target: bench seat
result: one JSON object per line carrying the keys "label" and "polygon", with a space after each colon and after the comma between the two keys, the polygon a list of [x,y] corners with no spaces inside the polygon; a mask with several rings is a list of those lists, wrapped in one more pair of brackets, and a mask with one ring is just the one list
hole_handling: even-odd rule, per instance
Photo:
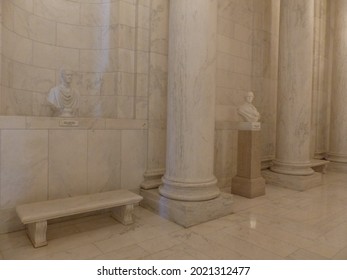
{"label": "bench seat", "polygon": [[132,217],[134,206],[142,200],[142,197],[134,193],[127,190],[117,190],[106,192],[78,196],[32,203],[17,206],[16,211],[22,223],[26,225],[28,235],[35,248],[47,245],[46,235],[47,225],[47,220],[95,211],[106,209],[112,209],[112,216],[118,221],[126,225],[133,223],[133,217]]}

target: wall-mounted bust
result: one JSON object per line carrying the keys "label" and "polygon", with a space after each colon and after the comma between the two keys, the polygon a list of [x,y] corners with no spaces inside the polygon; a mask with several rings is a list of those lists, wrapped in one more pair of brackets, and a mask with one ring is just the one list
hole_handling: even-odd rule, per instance
{"label": "wall-mounted bust", "polygon": [[244,121],[249,122],[258,122],[259,118],[260,120],[260,115],[256,108],[252,103],[254,98],[254,96],[253,92],[249,92],[245,94],[245,101],[242,105],[238,107],[238,114],[242,117]]}
{"label": "wall-mounted bust", "polygon": [[60,72],[60,84],[50,90],[49,94],[47,99],[52,108],[54,112],[54,116],[67,117],[74,117],[78,116],[79,106],[79,93],[73,87],[72,89],[72,84],[73,72],[69,70],[63,69]]}

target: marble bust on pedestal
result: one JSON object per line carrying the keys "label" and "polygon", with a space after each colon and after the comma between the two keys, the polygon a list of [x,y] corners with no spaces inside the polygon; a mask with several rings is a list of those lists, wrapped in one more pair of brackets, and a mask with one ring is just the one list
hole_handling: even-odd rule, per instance
{"label": "marble bust on pedestal", "polygon": [[239,107],[238,108],[238,114],[242,117],[245,122],[258,122],[260,118],[260,115],[257,109],[256,108],[252,103],[254,98],[254,96],[253,92],[249,92],[245,94],[245,102]]}
{"label": "marble bust on pedestal", "polygon": [[239,123],[237,161],[237,175],[232,180],[232,186],[231,193],[250,198],[261,196],[265,194],[265,181],[261,174],[260,130],[261,128],[259,120],[260,118],[260,114],[252,103],[254,96],[253,92],[248,92],[245,96],[245,103],[238,108],[238,114],[242,117],[243,121]]}
{"label": "marble bust on pedestal", "polygon": [[68,70],[62,69],[60,73],[60,84],[50,90],[47,100],[54,112],[54,116],[63,117],[74,117],[78,116],[79,106],[79,93],[72,86],[72,81],[73,75],[72,71]]}

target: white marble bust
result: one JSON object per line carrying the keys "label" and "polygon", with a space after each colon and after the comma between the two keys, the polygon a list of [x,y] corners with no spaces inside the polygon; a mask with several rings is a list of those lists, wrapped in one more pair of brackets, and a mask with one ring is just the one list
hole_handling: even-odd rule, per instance
{"label": "white marble bust", "polygon": [[253,92],[249,92],[245,94],[245,101],[242,105],[238,107],[238,114],[242,117],[245,122],[258,122],[260,118],[260,115],[258,111],[254,105],[252,104],[254,97],[254,96]]}
{"label": "white marble bust", "polygon": [[61,78],[60,84],[50,90],[49,94],[47,99],[52,108],[54,112],[54,116],[65,117],[74,117],[78,116],[79,106],[79,94],[72,86],[72,82],[73,74],[71,70],[62,69],[60,72],[60,80]]}

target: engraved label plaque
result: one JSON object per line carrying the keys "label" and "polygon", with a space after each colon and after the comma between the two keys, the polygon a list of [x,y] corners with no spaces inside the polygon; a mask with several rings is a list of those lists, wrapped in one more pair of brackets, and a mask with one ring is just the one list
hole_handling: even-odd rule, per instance
{"label": "engraved label plaque", "polygon": [[59,126],[64,127],[77,127],[79,126],[79,122],[78,120],[64,119],[65,120],[60,120],[59,122]]}

